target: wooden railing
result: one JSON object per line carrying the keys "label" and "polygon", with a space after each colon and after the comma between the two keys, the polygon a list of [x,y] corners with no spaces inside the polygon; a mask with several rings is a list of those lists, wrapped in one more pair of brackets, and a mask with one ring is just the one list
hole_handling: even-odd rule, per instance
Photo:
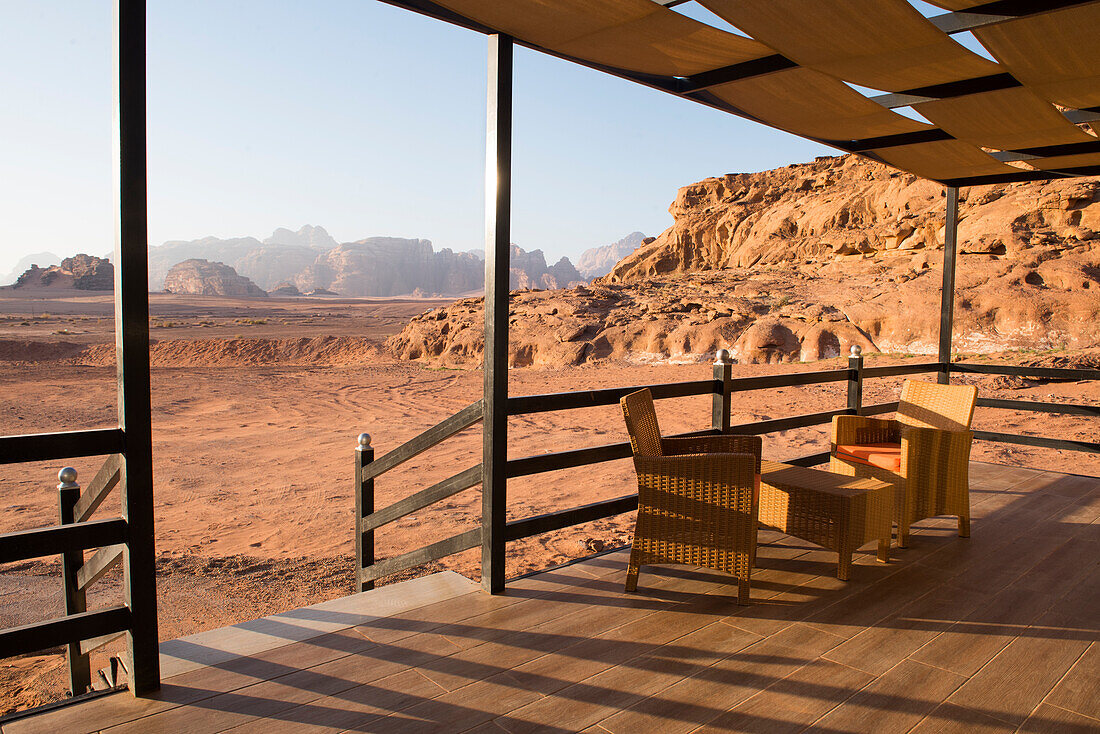
{"label": "wooden railing", "polygon": [[[1027,376],[1049,379],[1100,379],[1099,370],[1013,367],[934,362],[866,367],[858,348],[854,348],[846,369],[732,378],[732,364],[722,349],[714,366],[713,379],[705,380],[512,397],[507,400],[509,416],[614,405],[627,394],[647,386],[658,400],[712,394],[712,428],[686,435],[729,433],[758,435],[830,423],[834,416],[847,414],[874,415],[896,411],[899,403],[863,404],[864,380],[935,372],[941,381],[948,381],[951,372]],[[482,420],[480,400],[375,460],[370,437],[362,433],[356,455],[357,589],[371,589],[377,579],[481,545],[483,535],[479,527],[390,559],[375,561],[374,532],[383,526],[481,483],[481,465],[476,465],[382,509],[374,509],[374,478]],[[732,396],[743,392],[847,381],[847,404],[844,408],[735,425],[730,424]],[[631,511],[637,508],[637,494],[631,494],[541,515],[508,521],[505,536],[510,542]],[[612,461],[631,456],[629,441],[510,459],[506,465],[509,479]],[[1099,453],[1100,443],[975,430],[976,439]],[[980,398],[977,406],[1100,417],[1100,408],[1094,406]],[[787,460],[794,465],[811,466],[827,462],[828,451]]]}
{"label": "wooden railing", "polygon": [[[126,633],[133,626],[129,606],[119,605],[92,611],[87,610],[87,592],[90,586],[123,560],[130,528],[122,517],[93,520],[92,516],[122,480],[124,468],[122,456],[112,452],[82,494],[75,469],[67,466],[58,473],[59,525],[0,535],[0,564],[60,554],[64,617],[0,631],[0,656],[7,657],[60,646],[66,649],[71,695],[80,695],[93,688],[90,653]],[[22,436],[3,439],[0,445],[5,450],[35,448],[17,456],[35,455],[36,460],[60,458],[61,444],[52,449],[50,439],[40,442]],[[113,431],[84,431],[75,449],[89,456],[115,446]],[[128,667],[127,661],[112,657],[108,667],[100,670],[98,683],[112,689],[118,684],[118,666]],[[99,549],[85,562],[85,550]],[[5,463],[14,463],[10,454],[4,457]],[[72,454],[72,446],[63,453]]]}
{"label": "wooden railing", "polygon": [[[835,414],[874,414],[893,411],[897,403],[864,406],[860,395],[864,378],[941,371],[941,365],[933,363],[864,369],[862,356],[853,356],[847,369],[738,378],[732,378],[732,363],[723,349],[714,367],[713,379],[510,397],[507,404],[509,416],[616,405],[623,396],[646,386],[657,400],[712,395],[712,428],[681,435],[702,435],[722,433],[763,434],[828,423]],[[375,460],[370,435],[360,434],[356,455],[356,524],[357,590],[369,590],[380,578],[479,546],[483,540],[480,526],[438,542],[379,562],[375,557],[374,532],[383,526],[481,483],[480,463],[384,508],[374,509],[374,481],[377,477],[482,420],[482,404],[479,400]],[[732,396],[743,392],[842,381],[849,382],[848,406],[835,410],[787,417],[741,425],[730,425]],[[546,514],[508,521],[505,534],[508,542],[635,510],[638,495],[632,494]],[[507,460],[509,479],[623,459],[631,456],[630,442],[620,442]],[[808,466],[828,461],[827,452],[792,459],[791,463]]]}
{"label": "wooden railing", "polygon": [[[949,373],[977,374],[1024,377],[1052,380],[1100,381],[1100,370],[971,364],[967,363],[951,363],[949,367]],[[1100,442],[1067,439],[989,431],[974,430],[974,439],[1038,447],[1094,453],[1100,453]],[[986,398],[978,397],[977,406],[1022,411],[1100,417],[1100,406]]]}

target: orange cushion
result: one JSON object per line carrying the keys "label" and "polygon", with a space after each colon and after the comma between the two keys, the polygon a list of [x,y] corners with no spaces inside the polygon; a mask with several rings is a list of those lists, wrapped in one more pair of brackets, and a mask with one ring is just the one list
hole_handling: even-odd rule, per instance
{"label": "orange cushion", "polygon": [[900,472],[901,466],[901,444],[889,443],[881,443],[879,444],[853,445],[836,445],[836,457],[849,461],[879,468],[894,472]]}

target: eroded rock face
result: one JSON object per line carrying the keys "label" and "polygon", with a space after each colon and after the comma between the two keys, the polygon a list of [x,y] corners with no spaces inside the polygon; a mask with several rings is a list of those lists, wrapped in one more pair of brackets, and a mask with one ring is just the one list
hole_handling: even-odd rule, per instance
{"label": "eroded rock face", "polygon": [[107,291],[113,290],[113,266],[107,259],[85,254],[79,254],[62,260],[60,264],[43,268],[33,263],[13,284],[12,288],[48,288]]}
{"label": "eroded rock face", "polygon": [[[513,293],[510,317],[511,365],[561,366],[613,358],[631,362],[708,361],[719,347],[730,349],[735,360],[750,362],[809,361],[846,355],[854,344],[866,351],[935,355],[937,350],[943,263],[944,188],[851,156],[760,173],[712,179],[681,189],[673,206],[674,226],[618,264],[612,273],[589,286],[542,293]],[[963,189],[956,282],[954,345],[958,351],[994,352],[1015,349],[1088,349],[1100,345],[1100,180],[1083,179]],[[481,362],[482,332],[481,300],[467,300],[417,317],[387,344],[397,356],[441,365],[474,366]]]}
{"label": "eroded rock face", "polygon": [[[670,209],[675,225],[618,263],[605,280],[615,283],[637,282],[651,277],[691,271],[776,264],[832,263],[844,259],[876,258],[943,247],[945,198],[942,186],[850,154],[753,174],[732,174],[705,180],[680,189]],[[1026,258],[1045,248],[1065,249],[1100,240],[1099,179],[1094,178],[965,188],[960,203],[959,242],[962,253]]]}
{"label": "eroded rock face", "polygon": [[165,291],[178,294],[241,297],[267,297],[267,293],[254,284],[251,280],[237,274],[233,268],[220,262],[211,262],[200,259],[189,259],[171,268],[165,279]]}

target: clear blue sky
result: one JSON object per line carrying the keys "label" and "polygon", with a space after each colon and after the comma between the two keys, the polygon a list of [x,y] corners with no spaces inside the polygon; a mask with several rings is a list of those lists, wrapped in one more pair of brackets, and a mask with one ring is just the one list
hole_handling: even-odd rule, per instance
{"label": "clear blue sky", "polygon": [[[380,235],[429,238],[439,248],[468,249],[482,246],[486,37],[369,0],[221,0],[149,0],[149,159],[150,243],[201,237],[266,236],[277,226],[323,225],[340,241]],[[753,123],[529,51],[516,49],[513,241],[527,249],[542,248],[552,259],[617,239],[635,229],[655,235],[671,224],[667,209],[678,187],[709,176],[771,168],[834,151]],[[0,273],[25,254],[38,251],[106,253],[114,245],[111,182],[111,3],[100,0],[0,0],[0,100]]]}

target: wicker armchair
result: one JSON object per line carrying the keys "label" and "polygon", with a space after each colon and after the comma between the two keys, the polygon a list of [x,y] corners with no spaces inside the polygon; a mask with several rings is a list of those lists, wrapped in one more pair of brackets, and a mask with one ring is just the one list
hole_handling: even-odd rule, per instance
{"label": "wicker armchair", "polygon": [[756,549],[758,506],[754,499],[760,470],[761,440],[758,436],[719,435],[677,438],[662,438],[649,389],[642,389],[620,400],[630,438],[639,486],[638,514],[626,581],[626,591],[636,591],[640,566],[652,564],[686,564],[709,568],[734,575],[738,580],[738,603],[749,603],[750,577]]}
{"label": "wicker armchair", "polygon": [[922,519],[944,515],[957,515],[960,537],[970,537],[970,517],[968,468],[973,433],[969,430],[978,391],[975,386],[947,385],[905,380],[895,420],[887,420],[856,416],[833,417],[830,471],[851,476],[873,477],[895,485],[894,513],[898,529],[898,547],[907,547],[910,524]]}

